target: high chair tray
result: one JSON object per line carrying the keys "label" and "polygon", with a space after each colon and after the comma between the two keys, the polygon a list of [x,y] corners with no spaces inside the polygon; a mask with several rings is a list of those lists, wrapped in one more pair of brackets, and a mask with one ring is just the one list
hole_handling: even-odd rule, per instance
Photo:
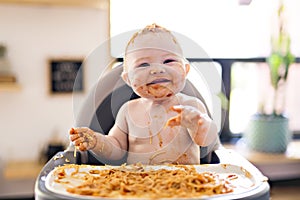
{"label": "high chair tray", "polygon": [[[225,194],[209,195],[201,195],[192,199],[265,199],[269,199],[269,185],[265,176],[261,174],[259,170],[246,160],[241,157],[237,154],[230,150],[222,149],[215,152],[225,159],[221,159],[221,164],[189,165],[184,166],[188,168],[195,168],[198,173],[211,172],[216,173],[221,178],[231,177],[235,176],[231,183],[234,187],[233,192]],[[102,170],[115,168],[119,168],[121,166],[97,166],[87,165],[69,164],[72,163],[76,163],[76,161],[65,163],[66,157],[73,157],[72,151],[67,154],[62,155],[60,154],[55,158],[61,158],[54,161],[64,162],[57,165],[53,164],[54,160],[46,165],[42,171],[36,182],[35,195],[35,199],[113,199],[117,198],[109,198],[93,196],[73,194],[66,191],[66,188],[73,186],[79,185],[82,181],[79,177],[85,174],[89,174],[90,170]],[[166,169],[176,170],[178,167],[171,165],[155,165],[153,166],[143,166],[145,171],[153,169],[153,170]],[[63,168],[65,173],[65,178],[60,181],[57,181],[58,172]],[[230,163],[225,163],[229,155],[233,159],[242,164]],[[77,169],[78,171],[77,178],[72,177],[72,175]],[[129,199],[140,198],[131,196]],[[139,197],[145,199],[147,195]],[[169,197],[163,199],[173,199],[175,198]],[[118,199],[125,197],[123,196],[119,196]],[[177,196],[176,199],[180,199]]]}

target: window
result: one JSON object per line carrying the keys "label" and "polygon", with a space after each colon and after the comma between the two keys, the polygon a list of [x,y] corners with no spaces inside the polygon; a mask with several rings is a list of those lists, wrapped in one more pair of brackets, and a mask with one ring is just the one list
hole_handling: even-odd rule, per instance
{"label": "window", "polygon": [[[124,34],[117,42],[112,44],[112,54],[115,58],[120,56],[118,49],[124,48],[131,34],[126,35],[124,33],[142,28],[151,23],[156,23],[166,27],[173,31],[186,36],[193,40],[204,49],[211,58],[243,58],[264,57],[268,55],[270,51],[270,37],[276,25],[276,16],[279,0],[262,0],[264,1],[252,0],[251,5],[239,5],[239,0],[160,0],[110,0],[110,33],[112,37],[118,36]],[[298,24],[300,5],[300,1],[290,0],[284,0],[287,12],[286,16],[288,29],[291,35],[292,43],[292,51],[299,56],[300,52],[300,31]],[[187,57],[194,58],[198,58],[188,54]]]}
{"label": "window", "polygon": [[[259,111],[260,107],[260,103],[264,102],[268,105],[271,105],[273,98],[273,91],[270,83],[268,65],[264,63],[249,62],[245,63],[237,62],[232,65],[231,74],[231,78],[230,109],[229,118],[231,131],[235,134],[243,132],[249,118],[253,114]],[[297,104],[300,100],[300,94],[297,90],[300,86],[300,80],[296,77],[300,77],[300,64],[293,64],[290,69],[288,80],[286,87],[285,101],[286,113],[290,120],[290,130],[295,131],[300,130],[300,124],[298,123],[300,119],[300,108]],[[266,110],[270,112],[269,107],[267,106]]]}

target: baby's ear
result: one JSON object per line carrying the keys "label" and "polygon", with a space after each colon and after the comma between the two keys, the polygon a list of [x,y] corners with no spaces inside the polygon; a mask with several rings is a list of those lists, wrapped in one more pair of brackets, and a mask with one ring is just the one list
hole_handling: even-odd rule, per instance
{"label": "baby's ear", "polygon": [[131,86],[130,81],[128,76],[128,72],[123,71],[121,75],[122,78],[127,85]]}
{"label": "baby's ear", "polygon": [[190,65],[191,64],[187,63],[185,65],[186,76],[190,70]]}

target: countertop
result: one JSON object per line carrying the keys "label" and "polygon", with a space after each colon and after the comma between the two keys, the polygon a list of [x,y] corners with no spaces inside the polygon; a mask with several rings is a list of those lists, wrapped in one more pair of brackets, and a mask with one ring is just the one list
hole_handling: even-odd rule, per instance
{"label": "countertop", "polygon": [[225,144],[224,147],[228,149],[233,149],[248,160],[253,164],[265,175],[272,181],[283,180],[293,179],[300,178],[300,140],[295,140],[290,143],[286,152],[277,154],[273,153],[269,153],[257,152],[252,150],[250,151],[242,142],[238,142],[235,144]]}

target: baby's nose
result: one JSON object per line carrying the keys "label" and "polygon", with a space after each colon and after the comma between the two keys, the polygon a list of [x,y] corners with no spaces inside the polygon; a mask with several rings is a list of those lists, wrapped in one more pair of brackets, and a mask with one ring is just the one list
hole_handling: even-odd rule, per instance
{"label": "baby's nose", "polygon": [[150,71],[151,76],[152,75],[165,73],[166,72],[164,68],[158,66],[154,66]]}

